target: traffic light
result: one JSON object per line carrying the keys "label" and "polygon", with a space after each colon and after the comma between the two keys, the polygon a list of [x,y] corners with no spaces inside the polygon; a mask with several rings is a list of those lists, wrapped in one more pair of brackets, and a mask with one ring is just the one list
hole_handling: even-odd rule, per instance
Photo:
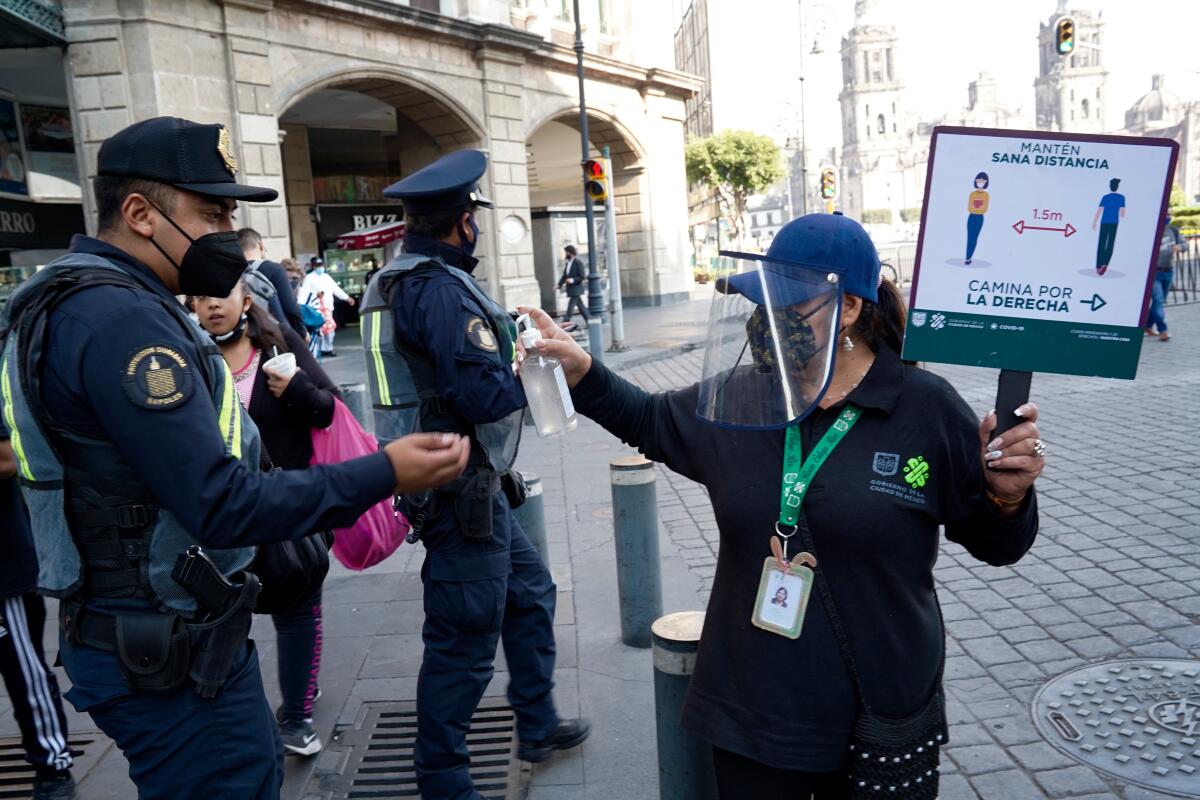
{"label": "traffic light", "polygon": [[826,200],[831,200],[837,197],[837,179],[836,170],[832,167],[825,167],[821,169],[820,186],[820,196]]}
{"label": "traffic light", "polygon": [[1074,17],[1061,17],[1056,24],[1056,47],[1057,53],[1061,56],[1066,56],[1072,54],[1076,46],[1075,35],[1075,22]]}
{"label": "traffic light", "polygon": [[608,167],[605,159],[591,159],[584,162],[584,178],[586,195],[595,203],[602,203],[606,201],[608,196]]}

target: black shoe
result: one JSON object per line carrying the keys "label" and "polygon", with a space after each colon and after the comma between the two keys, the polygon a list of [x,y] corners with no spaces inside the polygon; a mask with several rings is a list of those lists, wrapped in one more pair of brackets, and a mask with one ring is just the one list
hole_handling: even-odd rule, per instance
{"label": "black shoe", "polygon": [[583,719],[560,721],[555,731],[546,739],[533,742],[521,742],[518,751],[518,759],[531,763],[540,763],[548,759],[557,751],[567,750],[578,746],[586,740],[590,733],[590,723]]}
{"label": "black shoe", "polygon": [[77,800],[76,785],[70,771],[63,771],[44,778],[34,778],[32,800]]}
{"label": "black shoe", "polygon": [[[282,725],[285,721],[284,708],[284,704],[280,704],[275,711],[275,717],[278,724]],[[321,698],[322,692],[318,684],[313,699],[314,703]]]}
{"label": "black shoe", "polygon": [[283,723],[280,728],[280,734],[286,753],[307,757],[312,756],[320,752],[323,745],[317,733],[309,721]]}
{"label": "black shoe", "polygon": [[334,351],[321,351],[321,358],[335,358],[339,355]]}

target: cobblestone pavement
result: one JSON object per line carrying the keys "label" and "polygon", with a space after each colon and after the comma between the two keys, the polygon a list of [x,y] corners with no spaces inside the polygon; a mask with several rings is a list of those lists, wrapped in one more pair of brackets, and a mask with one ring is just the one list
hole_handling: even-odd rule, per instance
{"label": "cobblestone pavement", "polygon": [[[1200,427],[1200,304],[1170,308],[1173,342],[1146,341],[1136,382],[1036,374],[1031,395],[1039,405],[1049,461],[1039,486],[1042,529],[1030,553],[1014,567],[995,568],[976,561],[959,546],[944,542],[935,574],[949,634],[946,673],[952,741],[943,758],[942,800],[1082,797],[1135,800],[1167,796],[1117,782],[1064,756],[1043,741],[1032,724],[1029,707],[1036,690],[1051,677],[1094,661],[1125,657],[1200,658],[1200,468],[1192,444]],[[715,571],[718,531],[702,487],[660,467],[659,498],[663,526],[707,594]],[[701,373],[699,352],[625,370],[624,377],[657,392],[689,384]],[[934,365],[980,414],[993,407],[996,371]]]}

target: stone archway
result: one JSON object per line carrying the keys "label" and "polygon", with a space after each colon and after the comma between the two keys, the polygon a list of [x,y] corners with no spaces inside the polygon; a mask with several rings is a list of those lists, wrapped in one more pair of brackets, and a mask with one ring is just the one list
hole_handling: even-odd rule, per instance
{"label": "stone archway", "polygon": [[[529,128],[526,140],[526,156],[529,185],[530,206],[535,218],[535,269],[541,289],[543,303],[552,308],[556,300],[554,291],[561,248],[574,230],[586,232],[586,227],[576,221],[582,218],[583,205],[580,168],[579,118],[576,109],[567,108],[548,115]],[[650,217],[644,212],[649,208],[648,183],[645,179],[644,151],[632,133],[611,116],[589,108],[588,120],[590,155],[599,156],[605,146],[609,147],[617,230],[617,249],[620,256],[622,295],[635,301],[656,294]],[[604,254],[604,208],[596,207],[596,233],[598,256]],[[581,235],[575,243],[582,255],[587,245]]]}
{"label": "stone archway", "polygon": [[327,246],[332,232],[321,222],[336,211],[339,219],[354,206],[360,206],[376,217],[391,204],[380,193],[389,183],[417,170],[446,153],[466,147],[483,147],[486,138],[478,122],[449,96],[402,73],[377,70],[350,70],[322,77],[295,88],[279,114],[289,221],[294,251],[298,254],[314,253]]}

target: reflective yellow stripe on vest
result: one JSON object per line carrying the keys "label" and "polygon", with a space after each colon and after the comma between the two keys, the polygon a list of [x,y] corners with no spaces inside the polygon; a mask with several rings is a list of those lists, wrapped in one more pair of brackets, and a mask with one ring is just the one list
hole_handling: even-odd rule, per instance
{"label": "reflective yellow stripe on vest", "polygon": [[227,451],[235,458],[240,460],[242,455],[240,400],[237,395],[232,373],[226,362],[221,359],[224,374],[223,387],[218,412],[219,425],[225,441]]}
{"label": "reflective yellow stripe on vest", "polygon": [[385,370],[380,341],[381,331],[381,321],[385,316],[380,312],[367,313],[363,318],[364,322],[369,328],[368,342],[374,368],[380,404],[387,406],[391,404],[389,383]]}
{"label": "reflective yellow stripe on vest", "polygon": [[0,387],[3,397],[3,414],[5,423],[10,435],[12,446],[18,462],[21,474],[26,480],[34,481],[35,477],[30,468],[23,449],[20,433],[15,423],[15,416],[13,408],[10,377],[7,358],[0,362]]}

